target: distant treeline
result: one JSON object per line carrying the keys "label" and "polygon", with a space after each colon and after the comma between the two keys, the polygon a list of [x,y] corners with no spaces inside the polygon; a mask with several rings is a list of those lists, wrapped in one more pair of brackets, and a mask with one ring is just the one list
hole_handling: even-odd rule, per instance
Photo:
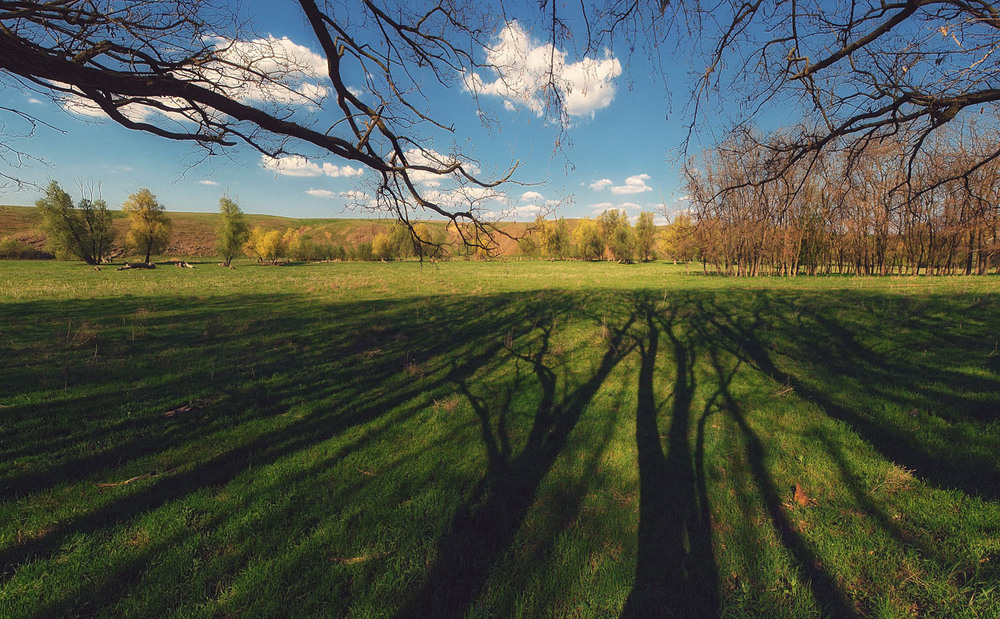
{"label": "distant treeline", "polygon": [[742,276],[838,273],[861,275],[916,274],[940,275],[1000,273],[1000,159],[983,156],[996,149],[996,141],[983,140],[973,130],[937,134],[915,155],[901,143],[872,143],[859,155],[856,151],[849,157],[834,151],[818,159],[786,161],[775,155],[782,148],[782,135],[750,136],[730,140],[709,151],[688,168],[687,183],[695,220],[692,243],[708,269],[722,274]]}

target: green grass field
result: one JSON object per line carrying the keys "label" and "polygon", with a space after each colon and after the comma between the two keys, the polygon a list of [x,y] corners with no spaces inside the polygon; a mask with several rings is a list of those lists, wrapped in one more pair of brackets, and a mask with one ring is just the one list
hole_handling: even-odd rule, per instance
{"label": "green grass field", "polygon": [[117,272],[58,262],[7,262],[0,272],[0,616],[642,616],[939,616],[996,617],[1000,611],[1000,278],[812,278],[737,280],[684,274],[683,266],[594,263],[353,263],[266,267],[243,263],[233,272],[205,262],[196,268]]}

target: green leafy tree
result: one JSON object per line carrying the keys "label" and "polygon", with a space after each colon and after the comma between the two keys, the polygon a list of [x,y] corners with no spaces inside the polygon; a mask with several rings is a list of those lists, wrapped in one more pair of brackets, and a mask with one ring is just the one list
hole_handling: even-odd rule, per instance
{"label": "green leafy tree", "polygon": [[376,234],[372,242],[372,250],[375,260],[391,260],[408,257],[413,254],[414,242],[412,235],[407,227],[395,222],[392,226]]}
{"label": "green leafy tree", "polygon": [[567,224],[564,218],[554,221],[547,221],[540,214],[536,219],[535,223],[542,251],[547,257],[562,259],[569,253],[570,241],[570,236]]}
{"label": "green leafy tree", "polygon": [[397,257],[398,251],[398,246],[389,231],[380,231],[375,236],[372,242],[372,252],[377,259],[387,261],[392,260]]}
{"label": "green leafy tree", "polygon": [[43,220],[42,227],[47,236],[49,249],[59,257],[82,259],[88,264],[96,265],[109,257],[115,237],[111,215],[104,200],[92,200],[82,197],[74,209],[70,195],[61,189],[57,181],[51,181],[43,198],[36,202],[36,206],[41,212]]}
{"label": "green leafy tree", "polygon": [[223,259],[223,264],[228,267],[234,258],[243,253],[243,249],[249,237],[249,227],[245,219],[244,214],[236,202],[227,197],[221,197],[219,203],[220,212],[222,219],[216,230],[217,237],[216,250]]}
{"label": "green leafy tree", "polygon": [[647,261],[653,258],[656,233],[654,217],[654,213],[646,211],[642,211],[639,216],[635,226],[636,245],[639,259],[643,261]]}
{"label": "green leafy tree", "polygon": [[602,237],[597,223],[593,219],[585,218],[579,222],[573,233],[573,239],[576,244],[578,256],[585,260],[597,260],[603,257],[605,250],[605,243]]}
{"label": "green leafy tree", "polygon": [[634,259],[637,243],[635,233],[624,210],[608,209],[600,214],[597,221],[603,239],[614,260],[621,262],[630,262]]}
{"label": "green leafy tree", "polygon": [[611,238],[615,230],[620,226],[623,221],[628,221],[625,212],[615,209],[608,209],[599,214],[596,220],[602,238],[606,245],[610,245]]}
{"label": "green leafy tree", "polygon": [[623,224],[616,228],[608,245],[609,248],[615,260],[619,262],[630,263],[634,260],[637,247],[636,235],[634,230],[626,219]]}
{"label": "green leafy tree", "polygon": [[126,245],[137,253],[144,255],[145,264],[149,264],[152,255],[163,252],[167,247],[170,239],[171,223],[165,214],[165,209],[148,189],[143,188],[128,197],[122,207],[122,211],[126,213],[130,220],[130,228],[126,236]]}
{"label": "green leafy tree", "polygon": [[372,244],[369,242],[361,242],[356,249],[356,259],[362,261],[371,261],[376,260],[373,251]]}
{"label": "green leafy tree", "polygon": [[433,228],[422,222],[415,225],[412,242],[414,254],[422,259],[426,258],[434,260],[445,257],[446,253],[445,247],[447,240],[445,231],[440,225]]}
{"label": "green leafy tree", "polygon": [[517,244],[518,252],[521,256],[534,258],[538,256],[540,251],[539,245],[531,234],[527,233],[517,239]]}

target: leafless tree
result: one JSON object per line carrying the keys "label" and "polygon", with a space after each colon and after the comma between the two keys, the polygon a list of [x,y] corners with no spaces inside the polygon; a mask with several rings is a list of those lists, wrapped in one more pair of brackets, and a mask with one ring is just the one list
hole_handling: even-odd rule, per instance
{"label": "leafless tree", "polygon": [[[429,80],[455,86],[486,65],[476,54],[489,48],[507,16],[470,0],[410,3],[402,0],[298,0],[297,7],[323,53],[321,68],[279,40],[252,35],[242,16],[229,13],[229,4],[208,0],[51,0],[44,2],[0,1],[0,72],[39,91],[64,98],[70,106],[85,101],[124,126],[172,139],[195,142],[214,152],[241,142],[275,159],[313,149],[375,170],[380,182],[370,194],[380,207],[408,222],[414,210],[477,226],[488,243],[494,233],[476,199],[450,202],[421,188],[420,177],[453,178],[458,185],[487,191],[512,178],[516,162],[492,174],[457,149],[442,155],[431,147],[430,134],[452,130],[423,93]],[[679,1],[596,0],[575,5],[543,0],[536,5],[537,31],[545,30],[554,54],[543,101],[557,118],[566,111],[554,67],[556,45],[574,39],[586,49],[606,45],[615,37],[627,37],[634,47],[671,56],[683,45],[703,67],[691,100],[690,125],[699,127],[711,101],[734,113],[733,133],[752,139],[754,125],[767,111],[797,109],[808,122],[765,146],[768,174],[754,182],[771,182],[783,177],[783,166],[814,165],[819,152],[838,149],[857,156],[871,144],[902,139],[908,156],[907,177],[912,176],[919,152],[935,132],[969,110],[984,113],[983,124],[995,124],[999,103],[1000,10],[991,3],[950,0],[879,1],[869,0],[717,0],[708,4]],[[951,171],[957,179],[1000,157],[996,142]],[[312,81],[320,71],[329,83]]]}
{"label": "leafless tree", "polygon": [[0,73],[78,110],[98,109],[120,125],[173,140],[190,141],[214,153],[243,143],[280,166],[284,157],[315,153],[330,155],[374,171],[379,179],[374,197],[381,207],[408,223],[413,212],[471,225],[478,231],[464,240],[490,248],[497,230],[475,201],[439,201],[422,188],[419,180],[431,177],[455,183],[464,191],[488,191],[511,179],[516,163],[494,174],[483,173],[479,164],[456,149],[443,155],[431,147],[430,133],[451,131],[451,125],[433,116],[433,106],[420,90],[429,79],[451,85],[479,66],[472,54],[490,43],[498,18],[470,0],[445,0],[414,7],[411,3],[392,0],[329,1],[299,0],[297,6],[323,54],[320,59],[287,40],[253,35],[240,14],[230,12],[229,4],[207,0],[52,0],[44,2],[0,1]]}
{"label": "leafless tree", "polygon": [[[727,91],[745,94],[740,121],[753,121],[759,112],[777,105],[798,107],[814,124],[805,126],[797,138],[784,146],[793,159],[827,148],[837,147],[860,153],[869,143],[904,135],[911,160],[931,134],[966,111],[988,112],[994,120],[1000,107],[1000,90],[996,86],[1000,71],[1000,9],[991,2],[965,2],[961,0],[918,0],[891,2],[868,0],[759,0],[752,2],[723,1],[701,10],[710,12],[715,28],[708,28],[709,62],[701,82],[702,93],[724,84]],[[1000,148],[995,146],[959,174],[1000,155]]]}

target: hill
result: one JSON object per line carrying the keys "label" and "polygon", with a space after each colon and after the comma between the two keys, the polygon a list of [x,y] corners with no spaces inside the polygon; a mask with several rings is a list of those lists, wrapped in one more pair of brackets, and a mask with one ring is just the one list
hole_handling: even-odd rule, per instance
{"label": "hill", "polygon": [[[348,247],[372,242],[377,233],[391,225],[392,219],[303,219],[266,215],[246,214],[250,227],[259,226],[269,229],[295,229],[303,236],[317,243]],[[216,213],[167,212],[173,226],[171,242],[166,253],[187,256],[215,256],[216,229],[220,216]],[[41,250],[45,248],[46,236],[41,228],[41,215],[35,207],[0,205],[0,239],[11,238]],[[127,218],[121,211],[113,211],[114,225],[119,232],[119,238],[123,237],[128,226]],[[503,229],[514,237],[523,234],[528,225],[521,223],[504,224]],[[501,254],[512,255],[516,250],[516,243],[513,239],[501,238]],[[427,222],[431,228],[446,228],[446,222]]]}

